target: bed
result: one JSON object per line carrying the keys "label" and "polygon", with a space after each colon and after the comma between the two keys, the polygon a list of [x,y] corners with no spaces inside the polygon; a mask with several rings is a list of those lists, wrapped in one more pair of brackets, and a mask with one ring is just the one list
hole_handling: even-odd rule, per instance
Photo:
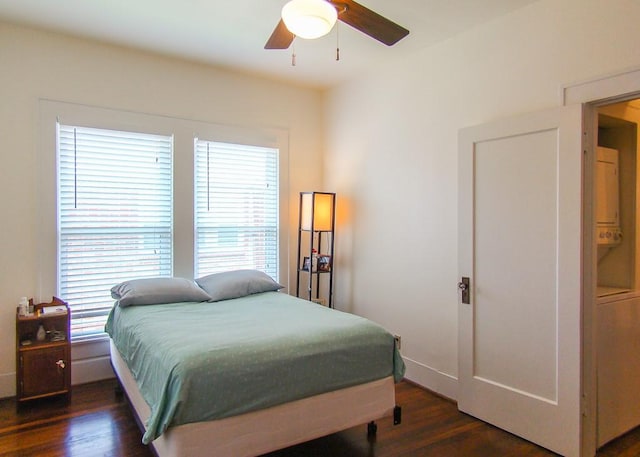
{"label": "bed", "polygon": [[[150,283],[153,293],[135,293],[135,303],[127,302],[131,281],[113,295],[117,301],[109,316],[106,329],[110,336],[112,365],[143,429],[143,440],[161,457],[210,455],[223,456],[256,456],[362,424],[369,424],[369,433],[375,432],[374,421],[390,415],[399,424],[401,410],[396,406],[394,384],[404,375],[404,366],[392,335],[377,325],[363,318],[331,309],[278,292],[278,286],[257,289],[245,286],[246,274],[233,278],[236,286],[233,292],[220,294],[219,278],[195,286],[196,296],[167,294],[175,285],[169,284],[164,292],[158,292],[157,281]],[[206,296],[197,296],[204,289]]]}

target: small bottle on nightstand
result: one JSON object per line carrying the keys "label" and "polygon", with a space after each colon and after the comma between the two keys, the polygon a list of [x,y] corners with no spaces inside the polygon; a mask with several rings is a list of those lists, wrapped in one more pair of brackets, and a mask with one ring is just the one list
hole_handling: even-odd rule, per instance
{"label": "small bottle on nightstand", "polygon": [[18,314],[21,316],[27,316],[29,312],[29,303],[27,299],[27,297],[21,297],[18,307]]}
{"label": "small bottle on nightstand", "polygon": [[46,336],[46,332],[43,325],[41,324],[38,329],[36,335],[36,337],[37,341],[41,342],[45,340]]}

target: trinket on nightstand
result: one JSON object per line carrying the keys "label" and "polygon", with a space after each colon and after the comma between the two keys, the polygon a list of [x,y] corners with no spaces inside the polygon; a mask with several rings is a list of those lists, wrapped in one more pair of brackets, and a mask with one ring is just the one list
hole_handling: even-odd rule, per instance
{"label": "trinket on nightstand", "polygon": [[37,342],[38,341],[44,341],[46,337],[46,332],[42,324],[41,324],[38,329],[36,335]]}

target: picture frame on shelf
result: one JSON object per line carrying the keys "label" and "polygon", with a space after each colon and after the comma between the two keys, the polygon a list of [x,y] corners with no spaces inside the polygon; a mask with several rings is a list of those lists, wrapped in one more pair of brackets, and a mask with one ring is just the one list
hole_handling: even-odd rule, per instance
{"label": "picture frame on shelf", "polygon": [[327,272],[331,271],[332,264],[331,263],[331,256],[327,255],[321,255],[319,256],[318,257],[318,270]]}

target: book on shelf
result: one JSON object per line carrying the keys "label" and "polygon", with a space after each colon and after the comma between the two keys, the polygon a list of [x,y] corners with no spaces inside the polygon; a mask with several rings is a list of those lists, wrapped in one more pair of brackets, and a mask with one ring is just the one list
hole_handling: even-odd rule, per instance
{"label": "book on shelf", "polygon": [[40,314],[43,315],[50,315],[63,314],[67,314],[67,308],[64,306],[47,306],[42,308],[41,307]]}

